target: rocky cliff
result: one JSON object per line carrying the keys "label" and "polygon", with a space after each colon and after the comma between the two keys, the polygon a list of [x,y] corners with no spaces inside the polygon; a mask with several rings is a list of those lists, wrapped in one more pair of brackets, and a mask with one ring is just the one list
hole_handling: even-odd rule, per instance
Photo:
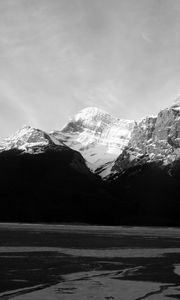
{"label": "rocky cliff", "polygon": [[160,111],[157,117],[148,117],[144,119],[135,125],[133,130],[128,144],[120,155],[117,159],[113,167],[114,172],[121,172],[133,166],[137,165],[141,165],[145,163],[149,163],[154,162],[159,163],[163,166],[171,165],[174,162],[180,158],[180,104],[176,103],[170,107]]}

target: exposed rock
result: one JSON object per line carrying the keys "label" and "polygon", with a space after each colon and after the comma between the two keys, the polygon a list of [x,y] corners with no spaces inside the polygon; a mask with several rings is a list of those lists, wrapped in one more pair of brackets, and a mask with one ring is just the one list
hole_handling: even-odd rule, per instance
{"label": "exposed rock", "polygon": [[30,126],[24,126],[23,128],[19,130],[13,135],[5,139],[1,142],[0,147],[1,151],[4,150],[8,150],[16,148],[17,149],[22,150],[26,152],[33,153],[44,151],[44,148],[49,147],[58,146],[62,146],[66,147],[64,143],[62,142],[57,140],[52,136],[45,132],[41,130],[34,128]]}
{"label": "exposed rock", "polygon": [[126,169],[135,165],[153,162],[161,162],[165,166],[170,164],[174,161],[180,158],[180,107],[178,103],[177,103],[172,106],[161,111],[159,113],[157,117],[148,117],[142,120],[142,121],[135,125],[134,129],[127,147],[125,148],[116,161],[112,169],[115,172],[121,172]]}
{"label": "exposed rock", "polygon": [[56,152],[65,152],[61,155],[71,156],[71,159],[69,163],[72,168],[77,170],[78,172],[83,173],[90,174],[90,170],[87,167],[84,159],[80,153],[70,148],[64,144],[62,140],[57,140],[54,136],[43,131],[29,126],[25,126],[19,130],[13,135],[3,140],[0,146],[0,152],[7,152],[11,150],[19,151],[19,155],[27,153],[33,155],[43,154],[47,152],[52,154]]}
{"label": "exposed rock", "polygon": [[132,131],[135,125],[134,121],[120,119],[113,117],[106,112],[97,108],[90,107],[85,109],[84,109],[74,116],[70,120],[63,128],[61,131],[55,131],[52,133],[55,138],[62,141],[67,145],[73,149],[78,150],[83,156],[86,160],[88,165],[93,171],[98,170],[98,173],[102,176],[108,175],[111,170],[110,166],[122,151],[128,143],[131,136]]}

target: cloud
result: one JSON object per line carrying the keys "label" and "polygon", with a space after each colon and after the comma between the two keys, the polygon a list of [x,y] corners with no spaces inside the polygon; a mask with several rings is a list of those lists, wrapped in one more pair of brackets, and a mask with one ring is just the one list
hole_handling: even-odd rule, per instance
{"label": "cloud", "polygon": [[148,43],[151,43],[152,41],[152,40],[148,34],[146,33],[142,33],[141,36],[144,41]]}
{"label": "cloud", "polygon": [[[110,113],[114,111],[116,107],[122,108],[120,107],[124,106],[124,104],[120,95],[120,90],[117,91],[116,87],[112,84],[114,83],[110,81],[106,82],[104,82],[104,83],[92,89],[87,92],[87,100],[86,102],[87,106],[98,106],[98,107],[108,111]],[[120,85],[119,83],[119,87],[120,89]]]}
{"label": "cloud", "polygon": [[12,85],[2,80],[0,80],[0,104],[2,108],[2,105],[7,105],[12,107],[13,109],[15,106],[16,110],[16,114],[18,112],[22,119],[26,120],[30,124],[37,124],[37,121],[35,117],[33,109],[30,106],[30,105],[25,102],[18,93],[15,89],[13,89]]}

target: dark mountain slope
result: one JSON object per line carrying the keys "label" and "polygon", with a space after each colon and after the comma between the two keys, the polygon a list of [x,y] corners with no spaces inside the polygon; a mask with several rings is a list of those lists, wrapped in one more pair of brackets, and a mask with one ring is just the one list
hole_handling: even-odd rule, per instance
{"label": "dark mountain slope", "polygon": [[83,171],[73,166],[78,164],[82,166],[84,161],[80,154],[72,150],[68,150],[65,148],[60,151],[48,149],[45,152],[34,155],[16,150],[11,150],[0,153],[0,221],[33,222],[65,222],[122,225],[180,225],[179,212],[180,214],[180,199],[179,195],[180,185],[180,163],[176,162],[172,169],[164,168],[159,164],[151,163],[133,167],[128,169],[122,174],[108,182],[103,182],[100,178],[89,172],[85,165]]}
{"label": "dark mountain slope", "polygon": [[[91,221],[96,219],[98,214],[103,211],[102,200],[105,195],[101,187],[101,184],[98,178],[87,170],[85,172],[76,168],[77,160],[80,165],[79,158],[83,160],[79,153],[72,150],[65,149],[60,152],[49,150],[43,153],[32,155],[27,153],[23,153],[17,150],[12,150],[0,153],[0,221],[42,222],[62,222],[66,221],[83,222]],[[84,169],[86,167],[84,163]]]}
{"label": "dark mountain slope", "polygon": [[164,167],[159,163],[155,163],[151,163],[138,165],[130,168],[110,182],[109,186],[110,192],[115,197],[119,197],[121,204],[122,202],[123,207],[122,211],[124,212],[122,216],[123,220],[123,223],[134,225],[180,225],[180,221],[179,217],[180,211],[180,197],[179,193],[180,189],[180,163],[177,163],[172,169],[172,165]]}

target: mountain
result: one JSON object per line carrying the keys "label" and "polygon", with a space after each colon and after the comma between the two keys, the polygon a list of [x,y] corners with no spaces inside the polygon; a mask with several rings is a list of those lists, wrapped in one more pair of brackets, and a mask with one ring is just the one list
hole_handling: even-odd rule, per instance
{"label": "mountain", "polygon": [[129,141],[127,147],[125,147],[123,151],[117,159],[113,167],[114,172],[121,172],[126,169],[133,166],[137,165],[141,165],[145,163],[152,163],[150,162],[159,163],[164,167],[166,166],[170,168],[176,161],[180,159],[180,103],[176,101],[176,103],[169,107],[160,111],[157,117],[148,117],[142,120],[142,121],[135,125],[133,130]]}
{"label": "mountain", "polygon": [[124,120],[113,117],[104,111],[97,108],[91,107],[84,109],[70,119],[68,123],[63,127],[61,131],[56,131],[52,132],[52,136],[58,141],[62,141],[71,148],[80,152],[85,159],[89,168],[104,179],[114,177],[128,168],[146,162],[157,162],[161,161],[163,165],[168,165],[180,158],[180,135],[179,131],[180,123],[180,106],[177,99],[174,104],[170,107],[160,111],[158,116],[145,117],[139,121],[129,120]]}
{"label": "mountain", "polygon": [[179,219],[180,207],[179,191],[180,177],[180,104],[177,100],[176,103],[169,107],[160,111],[157,117],[148,117],[135,124],[128,144],[119,156],[115,161],[109,178],[111,194],[120,200],[125,218],[125,223],[129,222],[132,224],[170,226],[180,225]]}
{"label": "mountain", "polygon": [[13,135],[3,140],[0,145],[0,153],[11,153],[10,150],[14,150],[22,155],[27,154],[35,155],[49,153],[58,153],[58,155],[65,155],[65,153],[68,157],[71,153],[72,160],[70,162],[71,166],[82,173],[92,174],[86,165],[86,164],[84,159],[80,153],[70,148],[66,145],[60,139],[58,140],[52,135],[43,131],[39,129],[34,128],[30,126],[25,126],[19,130]]}
{"label": "mountain", "polygon": [[61,130],[48,133],[38,129],[27,126],[18,131],[12,136],[2,141],[0,145],[0,221],[41,222],[67,222],[101,224],[154,225],[179,226],[180,201],[179,196],[180,170],[180,102],[176,101],[173,105],[160,111],[157,116],[146,117],[138,121],[121,120],[113,117],[104,111],[96,108],[86,108],[73,117]]}
{"label": "mountain", "polygon": [[135,121],[125,120],[113,117],[103,110],[93,107],[89,107],[82,110],[77,114],[69,120],[69,122],[63,127],[61,131],[54,131],[52,134],[56,139],[62,141],[71,148],[80,152],[86,160],[89,167],[92,171],[95,171],[103,177],[107,176],[111,170],[114,161],[119,155],[128,143],[133,129],[135,125]]}
{"label": "mountain", "polygon": [[[105,115],[107,114],[96,109],[89,112],[88,108],[87,114],[82,111],[77,117],[72,118],[70,122],[63,128],[62,132],[67,138],[67,132],[73,146],[81,135],[85,138],[91,133],[94,143],[90,143],[88,138],[86,151],[94,151],[96,156],[96,148],[102,143],[106,144],[106,154],[109,150],[108,146],[113,144],[113,148],[118,150],[113,152],[114,158],[111,163],[104,166],[100,156],[104,156],[104,151],[100,152],[99,159],[99,168],[95,171],[107,180],[104,187],[107,193],[111,195],[111,204],[113,208],[113,218],[110,223],[137,225],[179,225],[180,202],[179,197],[180,163],[180,102],[176,101],[173,105],[160,111],[157,116],[146,117],[138,121],[122,121]],[[102,130],[101,127],[99,136],[96,125],[105,117],[106,121],[106,126]],[[84,148],[78,148],[87,161],[89,159]],[[102,138],[104,131],[108,131],[107,138],[104,143]],[[116,127],[116,135],[117,139],[113,137],[114,124]],[[124,132],[123,128],[127,134],[119,135],[120,132]],[[97,163],[95,160],[90,163]],[[111,139],[111,143],[107,142]],[[68,137],[65,142],[68,142]],[[103,202],[106,203],[106,198]]]}
{"label": "mountain", "polygon": [[[102,200],[108,198],[103,189],[100,179],[89,170],[82,155],[78,152],[70,148],[60,141],[57,141],[52,135],[40,130],[27,126],[19,130],[12,136],[6,139],[1,143],[0,152],[0,221],[31,222],[70,222],[78,220],[82,222],[92,222],[97,219],[97,215],[106,209],[102,205]],[[96,212],[94,209],[96,205]]]}
{"label": "mountain", "polygon": [[47,147],[60,146],[59,149],[62,147],[66,147],[61,140],[57,141],[54,137],[47,133],[41,130],[34,128],[30,126],[24,126],[23,128],[19,130],[13,135],[3,140],[0,145],[0,149],[1,151],[6,150],[15,149],[15,148],[26,152],[36,154],[34,153],[39,153],[45,150]]}

